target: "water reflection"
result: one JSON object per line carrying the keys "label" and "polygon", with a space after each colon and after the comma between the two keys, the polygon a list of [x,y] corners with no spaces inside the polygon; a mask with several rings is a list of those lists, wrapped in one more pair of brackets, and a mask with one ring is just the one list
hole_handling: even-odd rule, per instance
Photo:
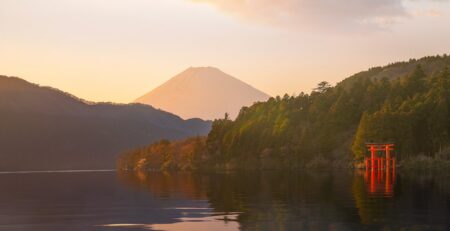
{"label": "water reflection", "polygon": [[[176,222],[172,223],[164,224],[108,224],[96,226],[99,227],[105,228],[126,229],[154,230],[175,231],[181,230],[204,231],[208,231],[212,230],[217,231],[230,231],[239,230],[239,225],[236,219],[239,213],[233,214],[222,214],[218,213],[202,212],[203,217],[189,217],[189,214],[183,214],[186,217],[178,218]],[[177,210],[183,208],[173,208]]]}
{"label": "water reflection", "polygon": [[[384,171],[340,172],[248,172],[221,174],[176,173],[172,174],[156,173],[121,173],[120,178],[125,184],[139,190],[143,190],[154,196],[169,198],[178,198],[202,200],[207,200],[214,213],[235,214],[241,230],[314,230],[391,229],[412,228],[420,230],[439,229],[449,229],[449,188],[436,194],[435,188],[431,187],[426,190],[423,198],[413,197],[418,191],[415,179],[405,175],[403,182],[393,171]],[[428,204],[430,208],[415,208],[410,205],[418,204]],[[163,226],[162,230],[171,230],[171,226]]]}
{"label": "water reflection", "polygon": [[450,173],[381,172],[325,171],[307,172],[269,171],[262,172],[202,173],[114,172],[56,173],[0,174],[0,231],[55,231],[102,230],[111,231],[136,230],[313,230],[450,230]]}
{"label": "water reflection", "polygon": [[242,230],[256,230],[305,229],[310,230],[326,228],[330,226],[335,227],[347,226],[351,228],[352,224],[343,224],[347,222],[358,222],[357,212],[347,205],[352,204],[353,199],[349,193],[352,181],[349,177],[335,178],[332,173],[320,172],[313,174],[282,172],[247,172],[243,173],[215,174],[176,173],[172,174],[154,173],[122,173],[120,177],[126,185],[131,186],[138,190],[146,191],[151,194],[170,198],[199,199],[206,199],[215,213],[238,213],[237,220]]}
{"label": "water reflection", "polygon": [[365,171],[359,170],[355,171],[357,175],[364,176],[364,181],[366,185],[366,190],[370,196],[377,197],[381,196],[384,197],[394,197],[394,189],[396,178],[395,169],[391,169],[387,168],[387,169],[380,170],[376,169],[372,170],[366,169]]}

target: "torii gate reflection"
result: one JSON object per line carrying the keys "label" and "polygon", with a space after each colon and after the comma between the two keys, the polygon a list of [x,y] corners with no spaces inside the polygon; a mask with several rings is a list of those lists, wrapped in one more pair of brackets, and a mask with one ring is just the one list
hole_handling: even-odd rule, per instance
{"label": "torii gate reflection", "polygon": [[365,157],[365,170],[364,179],[368,188],[368,192],[372,194],[379,194],[381,193],[385,196],[393,196],[393,188],[395,181],[396,159],[392,155],[392,151],[394,151],[394,143],[367,143],[366,146],[370,152],[370,157]]}

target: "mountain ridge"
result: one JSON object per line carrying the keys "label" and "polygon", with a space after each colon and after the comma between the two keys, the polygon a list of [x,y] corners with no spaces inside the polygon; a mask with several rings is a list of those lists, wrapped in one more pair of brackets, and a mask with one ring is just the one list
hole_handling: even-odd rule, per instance
{"label": "mountain ridge", "polygon": [[43,87],[15,77],[0,76],[0,128],[0,156],[2,160],[0,164],[0,171],[35,170],[99,169],[114,168],[115,164],[114,159],[119,153],[131,148],[162,139],[182,139],[190,136],[203,135],[209,131],[211,122],[197,119],[184,120],[173,114],[156,109],[147,105],[132,104],[95,103],[80,99],[73,95],[51,87]]}
{"label": "mountain ridge", "polygon": [[222,118],[225,113],[229,114],[231,118],[236,117],[241,107],[250,105],[259,101],[264,101],[270,98],[270,96],[248,84],[232,76],[225,73],[219,69],[214,67],[191,67],[176,75],[161,85],[144,95],[136,99],[135,102],[151,105],[173,113],[179,115],[183,118],[191,118],[214,119]]}

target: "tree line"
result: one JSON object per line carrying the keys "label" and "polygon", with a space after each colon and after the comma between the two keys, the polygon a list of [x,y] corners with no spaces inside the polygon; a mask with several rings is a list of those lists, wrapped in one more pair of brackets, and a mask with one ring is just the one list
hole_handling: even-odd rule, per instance
{"label": "tree line", "polygon": [[[424,58],[370,69],[345,80],[333,87],[326,81],[320,82],[310,94],[288,95],[274,97],[265,102],[260,102],[248,107],[242,108],[237,118],[233,121],[226,116],[213,122],[211,131],[191,154],[197,157],[196,168],[206,167],[211,168],[296,168],[338,165],[346,165],[354,161],[362,160],[366,152],[364,145],[367,142],[394,142],[397,146],[396,154],[398,159],[406,159],[420,155],[434,157],[447,151],[450,146],[450,74],[447,66],[450,64],[450,58],[445,55]],[[135,158],[138,152],[132,151],[122,156],[121,160]]]}

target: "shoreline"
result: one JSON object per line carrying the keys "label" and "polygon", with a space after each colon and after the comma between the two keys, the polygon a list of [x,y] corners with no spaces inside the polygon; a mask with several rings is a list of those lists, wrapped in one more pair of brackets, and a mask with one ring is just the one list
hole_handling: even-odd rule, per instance
{"label": "shoreline", "polygon": [[0,171],[0,175],[15,174],[27,174],[44,173],[48,174],[55,173],[81,173],[100,172],[115,172],[119,170],[115,169],[100,169],[98,170],[51,170],[33,171]]}

